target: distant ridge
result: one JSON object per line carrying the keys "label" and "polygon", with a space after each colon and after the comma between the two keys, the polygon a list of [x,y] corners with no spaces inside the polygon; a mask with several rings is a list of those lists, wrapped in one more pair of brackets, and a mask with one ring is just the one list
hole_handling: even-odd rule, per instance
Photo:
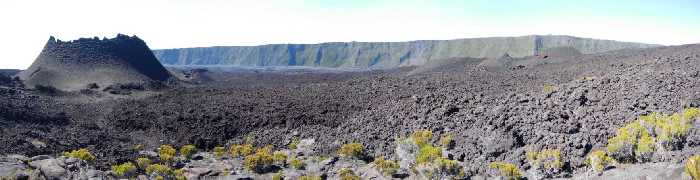
{"label": "distant ridge", "polygon": [[86,38],[66,42],[50,37],[44,48],[37,58],[29,68],[18,75],[28,87],[43,86],[50,86],[63,90],[77,90],[87,88],[89,84],[97,84],[100,88],[115,84],[140,83],[151,81],[164,81],[172,77],[169,73],[157,60],[144,41],[135,36],[130,37],[119,33],[115,38],[110,39]]}
{"label": "distant ridge", "polygon": [[571,36],[547,35],[530,35],[532,36],[475,38],[467,39],[443,40],[425,40],[402,42],[336,42],[316,44],[278,44],[255,46],[227,46],[173,49],[154,50],[154,55],[165,65],[225,65],[248,66],[299,66],[349,68],[390,68],[408,65],[420,65],[432,60],[460,57],[483,58],[497,58],[505,54],[515,57],[532,56],[554,47],[570,47],[579,52],[586,54],[597,53],[615,50],[656,47],[657,45],[575,37]]}

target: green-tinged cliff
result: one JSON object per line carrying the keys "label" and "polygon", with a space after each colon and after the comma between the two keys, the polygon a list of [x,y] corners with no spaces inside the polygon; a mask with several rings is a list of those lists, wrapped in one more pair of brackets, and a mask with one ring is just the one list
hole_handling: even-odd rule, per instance
{"label": "green-tinged cliff", "polygon": [[621,49],[653,47],[657,45],[582,38],[567,36],[546,36],[532,35],[534,36],[477,38],[467,39],[445,40],[427,40],[403,42],[339,42],[315,44],[279,44],[256,46],[235,46],[191,48],[154,50],[154,54],[165,65],[225,65],[248,66],[302,66],[325,67],[384,68],[390,68],[405,65],[420,65],[432,60],[456,57],[467,57],[480,58],[499,57],[506,53],[513,57],[521,57],[535,55],[545,49],[556,47],[571,47],[585,54],[595,53]]}

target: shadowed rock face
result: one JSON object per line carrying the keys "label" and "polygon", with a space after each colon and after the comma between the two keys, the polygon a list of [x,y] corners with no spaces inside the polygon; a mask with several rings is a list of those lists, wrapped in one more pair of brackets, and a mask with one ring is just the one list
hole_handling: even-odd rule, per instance
{"label": "shadowed rock face", "polygon": [[159,63],[144,41],[135,36],[131,37],[119,34],[116,38],[109,39],[85,38],[67,42],[63,42],[51,37],[34,63],[26,70],[18,75],[28,87],[43,86],[51,86],[63,90],[76,90],[86,88],[88,84],[95,83],[102,87],[120,83],[141,83],[151,81],[164,81],[171,77],[167,70]]}
{"label": "shadowed rock face", "polygon": [[237,46],[193,48],[155,50],[154,54],[163,64],[174,65],[227,65],[250,66],[304,66],[327,67],[391,68],[406,65],[422,65],[429,61],[459,57],[486,58],[497,58],[506,53],[513,57],[522,57],[536,55],[546,49],[557,47],[570,47],[579,52],[587,54],[623,49],[631,49],[653,47],[657,45],[580,38],[567,36],[534,36],[477,38],[471,39],[443,40],[432,40],[401,42],[342,42],[315,44],[281,44],[257,46]]}

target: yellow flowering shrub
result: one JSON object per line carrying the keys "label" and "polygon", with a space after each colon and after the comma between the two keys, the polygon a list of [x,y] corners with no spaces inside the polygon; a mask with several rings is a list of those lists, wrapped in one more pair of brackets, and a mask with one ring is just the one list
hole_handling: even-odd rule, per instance
{"label": "yellow flowering shrub", "polygon": [[87,161],[94,161],[96,158],[90,151],[84,148],[76,150],[74,150],[70,152],[64,152],[63,155],[69,157],[71,157]]}
{"label": "yellow flowering shrub", "polygon": [[169,162],[173,160],[173,159],[176,155],[176,149],[169,145],[161,145],[159,149],[159,157],[161,161],[165,162]]}
{"label": "yellow flowering shrub", "polygon": [[382,156],[374,158],[374,162],[378,170],[385,176],[390,176],[394,174],[398,171],[399,167],[398,163],[395,163],[397,162],[391,160],[387,160]]}
{"label": "yellow flowering shrub", "polygon": [[341,146],[341,147],[338,151],[338,155],[340,155],[342,157],[358,157],[362,156],[363,152],[363,145],[359,143],[349,143]]}
{"label": "yellow flowering shrub", "polygon": [[508,180],[514,180],[522,178],[522,173],[516,165],[510,163],[502,162],[493,162],[489,164],[489,168],[495,169],[499,172],[500,176]]}
{"label": "yellow flowering shrub", "polygon": [[135,165],[134,164],[130,162],[127,162],[119,165],[115,165],[111,167],[112,172],[119,177],[125,177],[133,175],[136,171],[137,170]]}

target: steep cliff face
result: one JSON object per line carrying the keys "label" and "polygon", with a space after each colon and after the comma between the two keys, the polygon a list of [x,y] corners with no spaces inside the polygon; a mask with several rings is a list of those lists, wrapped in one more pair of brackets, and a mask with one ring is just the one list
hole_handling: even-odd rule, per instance
{"label": "steep cliff face", "polygon": [[226,65],[249,66],[300,66],[333,67],[376,68],[390,68],[405,65],[420,65],[432,60],[457,57],[490,58],[499,57],[507,53],[513,57],[522,57],[536,55],[546,49],[556,47],[571,47],[585,54],[632,48],[644,48],[657,46],[654,45],[582,38],[567,36],[535,36],[479,38],[448,40],[429,40],[402,42],[340,42],[316,44],[280,44],[256,46],[234,46],[154,50],[154,54],[165,65]]}

